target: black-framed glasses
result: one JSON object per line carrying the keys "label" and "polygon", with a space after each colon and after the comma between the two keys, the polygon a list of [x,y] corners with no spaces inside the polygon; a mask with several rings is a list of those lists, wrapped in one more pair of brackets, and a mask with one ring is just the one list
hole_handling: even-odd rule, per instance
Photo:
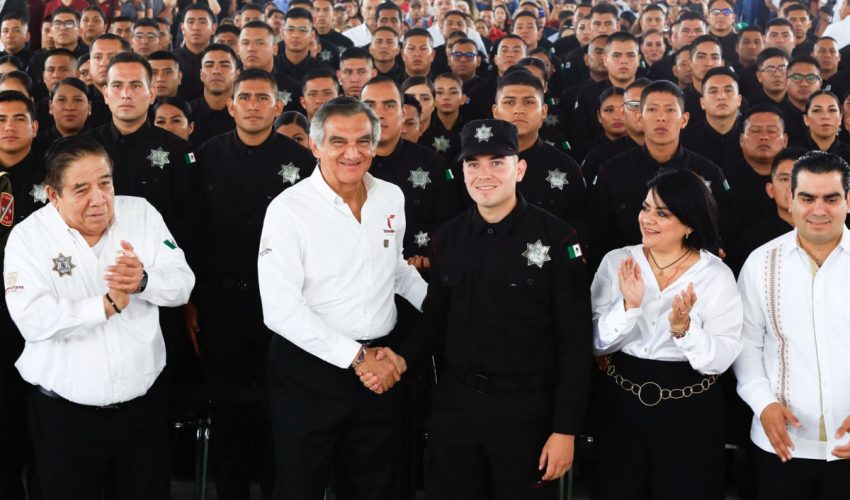
{"label": "black-framed glasses", "polygon": [[77,24],[75,20],[60,21],[61,20],[54,20],[51,24],[53,28],[59,29],[62,28],[71,29],[76,28]]}
{"label": "black-framed glasses", "polygon": [[474,59],[477,55],[477,53],[473,52],[452,52],[451,55],[453,59],[470,59],[468,60]]}
{"label": "black-framed glasses", "polygon": [[795,82],[801,82],[804,80],[810,83],[814,83],[819,81],[822,79],[818,75],[809,73],[811,74],[791,73],[793,74],[788,75],[788,79]]}
{"label": "black-framed glasses", "polygon": [[786,71],[788,66],[786,65],[778,65],[776,66],[767,66],[763,67],[760,71],[766,73],[784,72]]}

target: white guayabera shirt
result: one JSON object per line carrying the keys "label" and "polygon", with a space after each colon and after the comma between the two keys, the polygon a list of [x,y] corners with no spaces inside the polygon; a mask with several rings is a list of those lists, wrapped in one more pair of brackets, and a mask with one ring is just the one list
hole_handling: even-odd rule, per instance
{"label": "white guayabera shirt", "polygon": [[738,282],[744,306],[743,351],[734,366],[740,396],[754,411],[751,433],[752,441],[763,450],[774,453],[759,418],[765,407],[774,402],[784,403],[801,422],[801,428],[788,427],[793,444],[792,457],[827,460],[837,460],[830,452],[834,447],[850,441],[850,436],[834,439],[837,429],[850,413],[850,306],[850,232],[845,227],[840,243],[819,268],[799,245],[796,230],[775,239],[754,251],[743,266]]}
{"label": "white guayabera shirt", "polygon": [[[158,306],[179,306],[187,302],[195,281],[194,275],[160,215],[152,205],[142,198],[115,196],[114,201],[114,218],[95,247],[91,247],[80,233],[67,225],[55,207],[48,205],[35,212],[13,229],[6,247],[4,273],[6,302],[11,316],[26,341],[24,350],[16,365],[23,379],[30,383],[53,391],[69,401],[84,405],[103,406],[128,401],[145,394],[155,381],[165,365],[166,352],[159,323]],[[102,298],[109,289],[103,277],[122,251],[121,240],[131,243],[148,276],[148,284],[143,292],[132,296],[127,307],[107,320]]]}

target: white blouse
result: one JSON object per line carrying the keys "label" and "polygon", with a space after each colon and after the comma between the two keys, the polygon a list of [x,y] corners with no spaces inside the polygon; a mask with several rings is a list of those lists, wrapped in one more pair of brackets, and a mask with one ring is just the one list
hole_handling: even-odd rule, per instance
{"label": "white blouse", "polygon": [[[719,258],[708,252],[700,251],[700,259],[662,291],[642,250],[642,244],[613,250],[605,256],[595,276],[591,287],[594,329],[594,355],[603,355],[618,351],[640,358],[663,361],[688,361],[695,371],[705,374],[719,374],[727,370],[742,350],[741,334],[743,318],[742,303],[733,273]],[[626,311],[619,285],[619,266],[630,255],[640,268],[644,286],[644,295],[641,307]],[[691,322],[688,333],[681,339],[672,339],[668,318],[675,296],[685,290],[692,282],[697,299],[690,313]]]}

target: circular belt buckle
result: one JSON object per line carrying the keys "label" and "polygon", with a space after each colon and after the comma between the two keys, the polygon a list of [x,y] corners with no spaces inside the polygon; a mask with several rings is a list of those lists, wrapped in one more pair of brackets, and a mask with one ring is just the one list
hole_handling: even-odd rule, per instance
{"label": "circular belt buckle", "polygon": [[[638,398],[640,402],[644,405],[648,407],[654,406],[658,404],[662,401],[661,390],[661,386],[654,382],[650,381],[642,384],[638,392]],[[657,399],[654,400],[654,402],[649,402],[644,400],[644,390],[649,386],[654,386],[657,391]]]}

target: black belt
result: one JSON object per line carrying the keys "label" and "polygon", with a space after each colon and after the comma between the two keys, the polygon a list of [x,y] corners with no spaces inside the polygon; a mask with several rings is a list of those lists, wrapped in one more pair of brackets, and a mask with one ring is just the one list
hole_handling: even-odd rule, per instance
{"label": "black belt", "polygon": [[130,401],[102,406],[84,405],[67,400],[55,392],[38,385],[34,387],[42,394],[52,399],[57,399],[76,406],[99,410],[115,410],[124,407]]}
{"label": "black belt", "polygon": [[442,367],[439,371],[441,375],[470,388],[480,395],[502,395],[554,387],[555,377],[555,372],[545,372],[536,374],[520,375],[486,375],[478,373],[467,372],[448,367]]}

